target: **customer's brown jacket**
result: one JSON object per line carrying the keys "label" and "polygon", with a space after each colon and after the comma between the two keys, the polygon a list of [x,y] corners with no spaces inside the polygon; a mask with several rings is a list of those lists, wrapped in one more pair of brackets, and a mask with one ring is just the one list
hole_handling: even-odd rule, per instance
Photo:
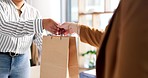
{"label": "customer's brown jacket", "polygon": [[96,69],[97,78],[148,78],[148,8],[148,0],[121,0],[120,4],[114,14],[108,26],[108,28],[101,42],[100,44],[100,41],[101,36],[98,31],[89,29],[89,28],[82,26],[81,25],[80,33],[80,37],[82,42],[85,42],[94,45],[94,44],[98,46],[101,44],[99,54],[97,58],[97,62]]}

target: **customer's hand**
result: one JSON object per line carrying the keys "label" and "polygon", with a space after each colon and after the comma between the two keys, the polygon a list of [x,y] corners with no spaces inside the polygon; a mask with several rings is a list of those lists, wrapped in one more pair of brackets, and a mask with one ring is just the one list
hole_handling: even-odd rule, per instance
{"label": "customer's hand", "polygon": [[64,34],[70,34],[75,33],[79,34],[80,26],[76,23],[68,22],[63,23],[60,27],[59,25],[59,28],[63,28],[67,31],[64,32]]}
{"label": "customer's hand", "polygon": [[58,22],[57,24],[54,20],[50,19],[43,19],[42,23],[43,27],[43,29],[44,29],[54,34],[56,34],[56,33],[58,29]]}

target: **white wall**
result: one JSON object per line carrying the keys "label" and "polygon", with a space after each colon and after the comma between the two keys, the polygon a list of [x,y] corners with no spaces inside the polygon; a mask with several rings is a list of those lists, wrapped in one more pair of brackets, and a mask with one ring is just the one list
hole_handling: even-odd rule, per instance
{"label": "white wall", "polygon": [[57,22],[60,22],[60,16],[61,18],[60,13],[60,0],[27,0],[30,4],[39,10],[43,18],[51,18]]}

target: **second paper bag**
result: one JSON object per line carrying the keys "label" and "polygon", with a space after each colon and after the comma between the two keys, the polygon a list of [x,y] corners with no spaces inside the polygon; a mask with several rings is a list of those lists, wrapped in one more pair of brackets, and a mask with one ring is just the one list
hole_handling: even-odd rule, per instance
{"label": "second paper bag", "polygon": [[74,37],[52,36],[44,36],[43,39],[43,44],[42,48],[43,47],[41,63],[41,78],[78,78],[78,64],[76,48],[76,42]]}

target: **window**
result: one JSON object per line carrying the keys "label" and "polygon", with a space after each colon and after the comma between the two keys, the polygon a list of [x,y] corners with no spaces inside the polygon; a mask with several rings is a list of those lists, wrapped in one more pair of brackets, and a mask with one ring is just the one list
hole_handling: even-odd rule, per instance
{"label": "window", "polygon": [[[119,2],[119,0],[71,0],[71,21],[74,22],[79,22],[81,24],[87,25],[91,27],[94,27],[95,28],[104,30],[108,23],[111,17]],[[79,51],[78,49],[80,57],[79,60],[80,67],[89,68],[89,60],[91,56],[86,56],[85,58],[81,56],[82,53],[93,50],[96,50],[96,48],[94,48],[94,47],[87,44],[83,43],[79,41]],[[102,12],[102,14],[98,14],[101,12]]]}

